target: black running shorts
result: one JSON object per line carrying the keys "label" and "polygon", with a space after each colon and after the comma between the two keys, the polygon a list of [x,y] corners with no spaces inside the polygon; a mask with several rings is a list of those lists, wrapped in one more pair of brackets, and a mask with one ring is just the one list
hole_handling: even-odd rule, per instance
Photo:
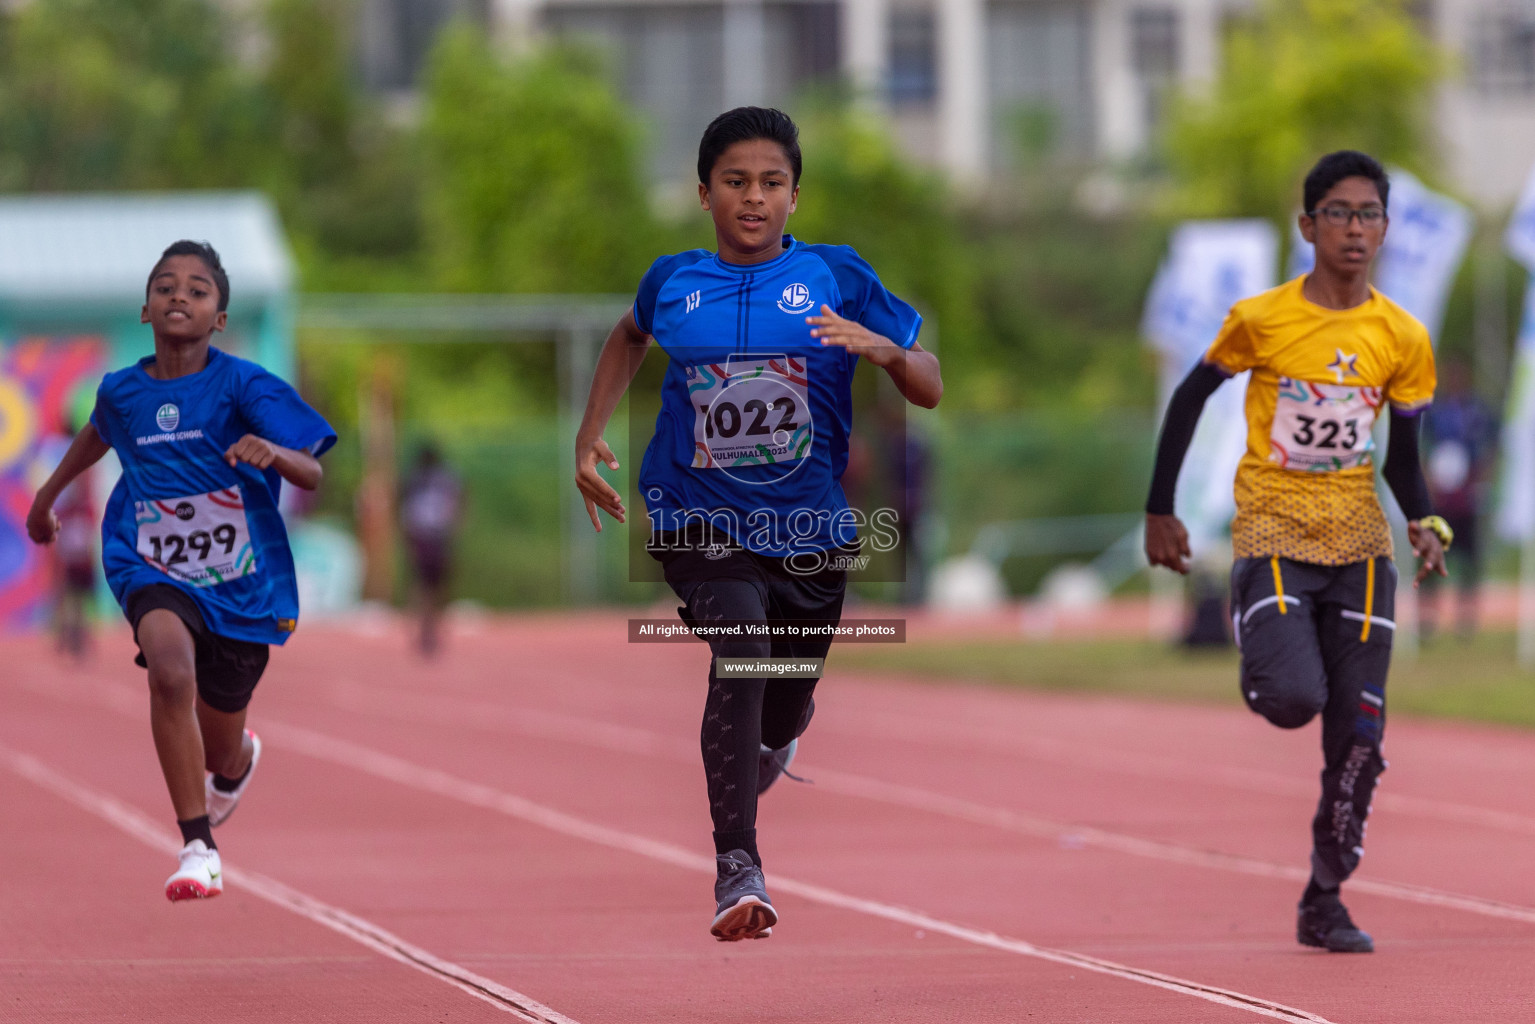
{"label": "black running shorts", "polygon": [[[152,584],[131,592],[126,599],[125,613],[134,630],[136,641],[139,621],[151,610],[164,609],[175,613],[186,625],[194,640],[197,690],[203,701],[216,710],[236,714],[247,706],[269,660],[269,645],[229,638],[213,633],[207,629],[195,601],[179,588],[169,584]],[[135,657],[135,665],[148,668],[142,652]]]}

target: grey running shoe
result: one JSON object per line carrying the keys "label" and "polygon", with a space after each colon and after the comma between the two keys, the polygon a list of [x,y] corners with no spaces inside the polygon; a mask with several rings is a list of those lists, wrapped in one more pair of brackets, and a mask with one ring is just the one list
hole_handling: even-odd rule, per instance
{"label": "grey running shoe", "polygon": [[1326,893],[1298,905],[1297,939],[1301,944],[1326,949],[1331,952],[1369,953],[1374,950],[1372,937],[1356,927],[1336,893]]}
{"label": "grey running shoe", "polygon": [[738,849],[717,856],[717,880],[714,887],[718,910],[709,930],[720,941],[768,938],[778,917],[765,890],[763,874],[746,851]]}
{"label": "grey running shoe", "polygon": [[759,771],[757,783],[757,791],[759,796],[768,790],[779,777],[786,774],[798,781],[797,777],[787,772],[788,767],[792,762],[796,753],[798,741],[796,737],[786,747],[776,749],[761,745],[759,756]]}

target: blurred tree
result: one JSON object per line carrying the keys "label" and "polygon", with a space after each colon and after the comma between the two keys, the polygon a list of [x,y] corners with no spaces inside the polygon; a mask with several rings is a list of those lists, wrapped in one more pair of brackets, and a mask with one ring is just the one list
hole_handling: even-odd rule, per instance
{"label": "blurred tree", "polygon": [[51,0],[26,4],[0,18],[0,189],[20,191],[227,186],[261,180],[279,154],[262,139],[262,103],[227,41],[238,33],[220,6],[203,0]]}
{"label": "blurred tree", "polygon": [[512,60],[504,59],[476,29],[460,24],[446,29],[432,53],[426,75],[423,118],[425,241],[429,262],[441,287],[460,291],[551,292],[632,291],[650,261],[664,252],[665,234],[653,221],[639,150],[637,121],[616,97],[595,60],[581,50],[546,48]]}
{"label": "blurred tree", "polygon": [[[283,155],[273,184],[300,253],[306,255],[307,283],[356,290],[402,284],[380,271],[379,262],[412,264],[420,243],[419,165],[414,158],[413,133],[385,122],[380,111],[361,97],[351,71],[347,37],[351,5],[345,0],[269,0],[264,21],[270,50],[258,83],[271,120],[269,143]],[[359,259],[361,273],[347,273]]]}
{"label": "blurred tree", "polygon": [[1432,177],[1427,102],[1448,61],[1416,25],[1404,0],[1266,0],[1253,18],[1234,22],[1226,41],[1221,74],[1209,96],[1186,96],[1174,105],[1166,139],[1167,157],[1180,184],[1184,210],[1199,215],[1260,215],[1287,223],[1298,201],[1298,179],[1321,154],[1343,148],[1359,149],[1425,177]]}

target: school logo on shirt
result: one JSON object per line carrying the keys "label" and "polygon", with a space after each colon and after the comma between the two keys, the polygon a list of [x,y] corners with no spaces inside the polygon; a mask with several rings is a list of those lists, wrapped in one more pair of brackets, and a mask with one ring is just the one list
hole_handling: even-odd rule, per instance
{"label": "school logo on shirt", "polygon": [[800,283],[793,283],[784,288],[781,299],[777,303],[779,308],[785,313],[796,314],[808,312],[814,304],[808,287]]}
{"label": "school logo on shirt", "polygon": [[159,408],[156,414],[156,424],[163,431],[174,431],[179,423],[179,409],[175,404],[167,403]]}

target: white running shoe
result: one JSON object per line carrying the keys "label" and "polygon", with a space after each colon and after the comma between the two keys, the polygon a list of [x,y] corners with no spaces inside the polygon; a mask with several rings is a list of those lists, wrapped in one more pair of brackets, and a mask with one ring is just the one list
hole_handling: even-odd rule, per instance
{"label": "white running shoe", "polygon": [[215,849],[209,849],[201,839],[195,839],[185,845],[180,852],[180,868],[166,880],[165,891],[167,898],[172,901],[209,898],[219,895],[223,890],[223,876],[219,852]]}
{"label": "white running shoe", "polygon": [[246,730],[246,734],[251,738],[253,748],[249,769],[237,787],[232,792],[223,792],[214,786],[212,773],[208,773],[205,780],[206,809],[209,819],[210,826],[217,826],[227,819],[234,811],[253,776],[260,758],[262,746],[259,738],[252,730]]}

